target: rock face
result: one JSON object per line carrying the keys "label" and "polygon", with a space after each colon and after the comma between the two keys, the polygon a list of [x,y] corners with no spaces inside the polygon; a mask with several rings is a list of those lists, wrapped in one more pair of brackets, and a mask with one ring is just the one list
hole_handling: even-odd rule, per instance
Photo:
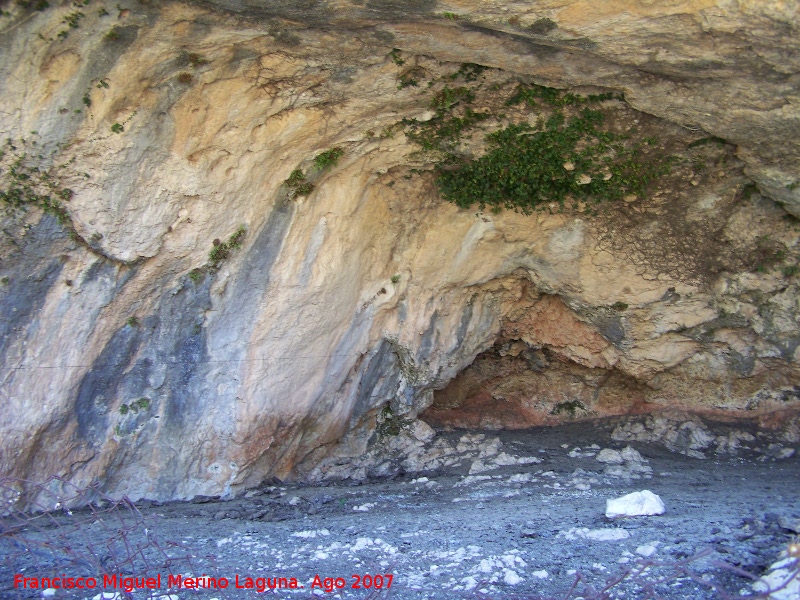
{"label": "rock face", "polygon": [[[424,418],[440,424],[507,427],[670,408],[747,418],[800,408],[800,305],[797,280],[800,159],[798,16],[796,2],[643,1],[503,3],[371,0],[354,2],[87,5],[34,10],[15,5],[2,19],[0,128],[7,143],[2,182],[7,206],[0,249],[1,355],[0,474],[39,481],[51,475],[135,498],[167,499],[232,493],[270,478],[305,476],[325,457],[363,453],[382,414]],[[672,172],[642,193],[595,211],[586,206],[525,214],[461,209],[438,198],[430,159],[404,133],[403,118],[431,120],[431,95],[470,81],[477,105],[505,110],[485,122],[488,131],[515,115],[536,122],[536,109],[504,108],[501,100],[521,81],[585,92],[625,93],[603,105],[619,132],[646,139],[676,157]],[[34,181],[73,190],[64,213],[12,207],[13,160],[23,152]],[[474,79],[456,73],[464,62],[491,67]],[[462,147],[465,157],[482,154],[482,135]]]}

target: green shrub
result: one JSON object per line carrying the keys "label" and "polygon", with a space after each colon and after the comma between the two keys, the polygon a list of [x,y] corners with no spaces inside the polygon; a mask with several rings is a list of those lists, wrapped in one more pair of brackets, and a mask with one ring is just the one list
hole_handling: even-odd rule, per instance
{"label": "green shrub", "polygon": [[395,48],[388,54],[394,63],[398,66],[402,66],[406,63],[400,56],[402,50]]}
{"label": "green shrub", "polygon": [[294,193],[294,197],[307,196],[315,189],[315,185],[310,182],[306,182],[301,184],[296,187]]}
{"label": "green shrub", "polygon": [[242,225],[234,234],[233,233],[225,243],[218,240],[214,240],[212,249],[209,253],[209,262],[213,268],[217,268],[221,262],[228,258],[233,250],[240,248],[246,231]]}
{"label": "green shrub", "polygon": [[296,187],[302,184],[305,180],[305,176],[302,169],[297,168],[299,169],[295,169],[285,181],[286,184],[291,187]]}
{"label": "green shrub", "polygon": [[462,117],[450,115],[447,110],[439,110],[431,120],[422,123],[415,120],[405,119],[404,123],[407,127],[406,136],[427,151],[437,150],[451,153],[459,141],[462,134],[480,122],[490,117],[490,113],[475,112],[467,106]]}
{"label": "green shrub", "polygon": [[[490,150],[479,159],[451,170],[438,169],[437,184],[443,197],[463,208],[468,208],[476,203],[483,209],[487,206],[509,208],[528,213],[544,204],[555,202],[562,206],[567,199],[616,200],[630,194],[641,194],[654,179],[663,174],[668,167],[668,161],[642,162],[638,147],[626,149],[615,135],[602,131],[603,115],[600,111],[584,109],[580,115],[567,120],[559,112],[546,120],[545,131],[537,131],[526,123],[509,126],[488,136]],[[564,166],[572,163],[572,170]]]}
{"label": "green shrub", "polygon": [[[548,104],[548,112],[540,116],[539,124],[535,128],[527,122],[510,125],[487,136],[488,151],[481,157],[466,161],[457,150],[462,136],[491,114],[474,112],[469,105],[475,97],[468,87],[445,88],[434,95],[431,104],[436,110],[435,117],[425,122],[406,120],[407,136],[426,150],[444,153],[436,168],[436,182],[442,197],[465,209],[477,204],[482,210],[488,206],[494,209],[508,208],[527,213],[555,202],[562,207],[566,202],[616,200],[626,196],[643,194],[652,181],[670,170],[671,159],[661,156],[649,158],[641,143],[630,143],[627,138],[604,129],[604,113],[589,106],[618,96],[610,93],[584,96],[536,85],[519,85],[507,101],[507,105],[525,104],[532,107],[540,103]],[[463,73],[475,73],[480,69],[468,69],[462,66]],[[575,107],[567,114],[563,111],[567,107]]]}
{"label": "green shrub", "polygon": [[452,109],[456,105],[460,103],[469,103],[473,102],[475,97],[473,92],[467,87],[463,87],[452,88],[445,86],[442,90],[435,94],[431,102],[431,108],[446,110]]}
{"label": "green shrub", "polygon": [[63,185],[62,180],[70,176],[69,163],[61,164],[52,164],[52,159],[45,156],[34,137],[15,141],[9,138],[0,149],[0,200],[5,206],[7,211],[24,210],[34,206],[55,217],[69,232],[73,231],[71,220],[62,202],[68,202],[74,195],[73,191]]}
{"label": "green shrub", "polygon": [[314,158],[314,165],[321,171],[336,165],[344,153],[343,148],[335,147],[321,153]]}
{"label": "green shrub", "polygon": [[125,127],[121,124],[117,122],[118,123],[114,123],[111,127],[111,131],[118,134],[123,132]]}

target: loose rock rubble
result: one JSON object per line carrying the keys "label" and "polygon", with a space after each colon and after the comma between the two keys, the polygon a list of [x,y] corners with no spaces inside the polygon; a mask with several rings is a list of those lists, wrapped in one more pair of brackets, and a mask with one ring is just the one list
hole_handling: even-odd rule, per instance
{"label": "loose rock rubble", "polygon": [[754,433],[734,426],[729,426],[727,431],[711,431],[708,425],[699,418],[681,413],[668,413],[647,416],[642,419],[627,420],[619,424],[611,434],[612,439],[619,441],[633,441],[662,444],[670,450],[695,458],[706,459],[711,452],[715,455],[736,455],[746,452],[760,453],[759,460],[790,458],[797,450],[787,445],[800,441],[797,419],[790,419],[777,431],[758,431]]}
{"label": "loose rock rubble", "polygon": [[[437,431],[424,442],[412,434],[426,431],[423,425],[410,426],[389,439],[376,440],[357,467],[367,472],[387,462],[391,476],[300,485],[275,481],[229,500],[204,497],[182,503],[139,502],[139,508],[148,521],[147,532],[129,533],[126,539],[133,548],[157,540],[172,554],[172,571],[230,578],[232,587],[236,577],[295,578],[302,588],[278,590],[283,597],[357,599],[386,597],[387,589],[352,589],[353,576],[392,576],[392,596],[409,600],[475,598],[562,598],[577,577],[594,588],[629,571],[613,589],[616,598],[643,597],[643,587],[660,578],[659,597],[674,600],[710,600],[719,597],[712,584],[733,594],[753,592],[752,581],[738,574],[743,569],[774,589],[796,568],[785,551],[796,538],[800,521],[800,460],[740,450],[738,456],[710,454],[703,460],[668,450],[660,444],[613,440],[611,433],[626,425],[616,420],[512,432]],[[50,543],[48,553],[21,555],[13,565],[5,558],[13,555],[12,539],[0,535],[0,581],[23,569],[28,573],[78,569],[77,563],[57,562]],[[648,516],[608,518],[606,501],[640,493],[645,479],[653,497],[662,498],[666,511],[647,510]],[[161,589],[179,600],[254,597],[256,590]],[[87,539],[94,539],[107,555],[108,525],[97,518],[83,527],[71,547],[75,553]],[[316,577],[345,581],[346,587],[328,592],[313,584]],[[717,424],[702,423],[715,440],[725,432]],[[797,597],[790,585],[772,596],[780,600]],[[1,593],[0,598],[41,598],[40,594]],[[345,465],[330,463],[328,474],[346,474]],[[752,433],[765,448],[774,440]],[[154,569],[162,569],[165,556],[157,554]],[[392,447],[403,451],[394,457],[386,450]],[[53,597],[92,598],[58,593]],[[51,542],[54,530],[44,532]]]}

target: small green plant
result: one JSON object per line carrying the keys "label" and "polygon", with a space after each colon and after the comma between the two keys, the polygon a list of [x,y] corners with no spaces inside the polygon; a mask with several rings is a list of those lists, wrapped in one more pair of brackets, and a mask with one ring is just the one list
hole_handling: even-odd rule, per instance
{"label": "small green plant", "polygon": [[284,182],[290,187],[296,187],[302,184],[305,180],[305,176],[302,169],[297,169],[293,170],[289,177]]}
{"label": "small green plant", "polygon": [[71,220],[62,202],[68,202],[74,195],[73,191],[62,184],[62,180],[69,175],[69,163],[54,164],[52,155],[47,157],[35,137],[16,141],[9,138],[0,149],[0,199],[6,207],[6,211],[24,211],[34,206],[55,217],[70,232],[74,231]]}
{"label": "small green plant", "polygon": [[399,274],[395,274],[390,278],[391,282],[391,283],[395,284],[399,283],[400,279],[400,275]]}
{"label": "small green plant", "polygon": [[214,240],[212,249],[209,253],[209,261],[212,268],[218,268],[221,262],[227,259],[233,250],[241,247],[246,231],[243,225],[225,242],[218,240]]}
{"label": "small green plant", "polygon": [[82,12],[78,11],[74,11],[68,15],[61,21],[66,24],[71,28],[75,29],[79,28],[79,24],[81,19],[85,16]]}
{"label": "small green plant", "polygon": [[111,131],[114,133],[120,134],[120,133],[124,132],[124,127],[121,123],[115,122],[111,127]]}
{"label": "small green plant", "polygon": [[443,12],[441,16],[445,19],[450,20],[458,20],[459,17],[458,14],[451,12]]}
{"label": "small green plant", "polygon": [[82,99],[83,104],[87,107],[87,108],[91,106],[92,102],[88,90],[84,95]]}
{"label": "small green plant", "polygon": [[139,325],[139,321],[136,316],[131,316],[126,320],[126,324],[131,327],[135,327]]}
{"label": "small green plant", "polygon": [[405,73],[400,74],[398,77],[398,89],[404,89],[408,87],[418,87],[419,81],[415,76],[416,69],[413,69]]}
{"label": "small green plant", "polygon": [[[24,8],[29,8],[32,6],[35,11],[42,12],[50,6],[46,0],[16,0],[16,4]],[[11,16],[9,12],[7,16]]]}
{"label": "small green plant", "polygon": [[339,147],[335,147],[321,153],[314,158],[314,165],[321,171],[325,170],[337,164],[339,160],[344,154],[344,150]]}
{"label": "small green plant", "polygon": [[142,397],[131,403],[128,408],[132,413],[137,413],[141,410],[143,411],[150,407],[150,399]]}
{"label": "small green plant", "polygon": [[481,74],[489,68],[485,66],[473,63],[462,63],[462,64],[458,71],[449,76],[450,81],[463,77],[468,82],[476,81]]}
{"label": "small green plant", "polygon": [[395,48],[388,54],[394,63],[398,66],[402,66],[406,63],[400,56],[402,50]]}
{"label": "small green plant", "polygon": [[550,415],[556,415],[567,414],[569,417],[574,418],[579,410],[584,412],[588,412],[585,406],[580,400],[576,400],[572,401],[567,401],[556,404],[551,411]]}
{"label": "small green plant", "polygon": [[177,77],[177,81],[182,84],[187,85],[192,83],[193,77],[191,73],[185,72],[181,72]]}
{"label": "small green plant", "polygon": [[125,405],[124,403],[120,405],[119,411],[121,415],[127,415],[130,410],[130,408],[126,403]]}
{"label": "small green plant", "polygon": [[200,282],[204,279],[204,273],[203,269],[196,268],[189,271],[188,276],[191,281],[196,284]]}
{"label": "small green plant", "polygon": [[742,196],[745,201],[750,200],[755,193],[756,195],[759,191],[757,185],[754,183],[749,183],[744,185],[741,191]]}
{"label": "small green plant", "polygon": [[557,28],[557,23],[549,18],[541,18],[536,20],[533,24],[528,27],[528,30],[532,33],[538,35],[545,35],[553,30]]}
{"label": "small green plant", "polygon": [[304,182],[296,187],[294,193],[294,197],[299,197],[303,196],[304,197],[310,195],[315,188],[314,184],[310,182]]}
{"label": "small green plant", "polygon": [[0,283],[3,285],[8,285],[10,280],[9,281],[9,277],[5,276],[1,278],[0,279]]}
{"label": "small green plant", "polygon": [[394,437],[400,434],[410,423],[398,415],[395,415],[389,404],[386,404],[377,416],[376,430],[375,431],[379,439],[383,439],[389,437]]}
{"label": "small green plant", "polygon": [[800,180],[799,180],[792,183],[786,185],[786,189],[789,191],[793,191],[799,187],[800,187]]}
{"label": "small green plant", "polygon": [[301,169],[296,168],[285,181],[286,185],[293,189],[293,197],[308,196],[313,191],[314,187],[313,183],[306,181],[305,175]]}
{"label": "small green plant", "polygon": [[382,139],[387,139],[393,137],[396,132],[403,127],[403,121],[390,125],[385,126],[381,131],[379,137]]}
{"label": "small green plant", "polygon": [[782,268],[782,272],[785,277],[792,277],[796,275],[800,272],[800,266],[796,265],[789,265],[791,266],[786,266]]}
{"label": "small green plant", "polygon": [[119,29],[116,27],[114,27],[110,30],[109,30],[105,36],[105,39],[109,41],[115,41],[119,39]]}
{"label": "small green plant", "polygon": [[613,303],[611,307],[614,310],[621,312],[626,310],[629,306],[628,304],[620,301]]}
{"label": "small green plant", "polygon": [[435,94],[431,102],[431,108],[445,110],[449,110],[459,103],[469,103],[473,102],[475,97],[473,92],[468,87],[462,87],[452,88],[445,86],[441,91]]}
{"label": "small green plant", "polygon": [[195,53],[190,53],[186,56],[189,63],[193,68],[197,68],[206,64],[208,64],[209,61],[199,54]]}

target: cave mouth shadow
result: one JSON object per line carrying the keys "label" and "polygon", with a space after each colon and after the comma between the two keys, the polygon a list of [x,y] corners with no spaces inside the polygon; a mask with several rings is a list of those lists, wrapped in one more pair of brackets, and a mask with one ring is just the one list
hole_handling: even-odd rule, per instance
{"label": "cave mouth shadow", "polygon": [[463,429],[511,430],[543,426],[552,426],[579,421],[649,412],[646,400],[647,390],[644,385],[615,368],[592,368],[581,365],[548,346],[531,346],[518,338],[497,342],[477,357],[443,388],[434,392],[432,405],[420,413],[419,417],[434,427],[451,427]]}

